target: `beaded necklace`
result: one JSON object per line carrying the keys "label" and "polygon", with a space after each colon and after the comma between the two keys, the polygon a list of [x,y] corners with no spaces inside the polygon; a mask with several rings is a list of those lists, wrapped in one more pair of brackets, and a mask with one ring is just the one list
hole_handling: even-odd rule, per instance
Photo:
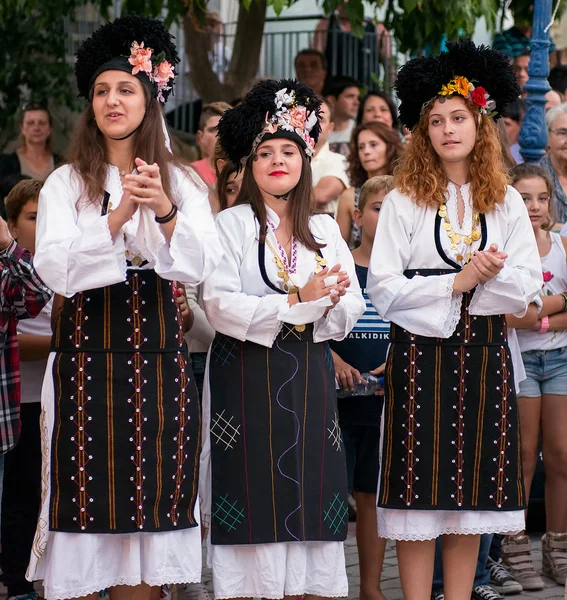
{"label": "beaded necklace", "polygon": [[[273,256],[272,260],[277,265],[278,271],[278,277],[283,280],[283,288],[286,293],[291,294],[298,293],[299,288],[294,282],[291,277],[292,272],[288,264],[287,257],[285,250],[278,240],[278,245],[279,253],[266,237],[265,242]],[[327,265],[327,261],[319,254],[315,253],[316,266],[313,272],[318,273]],[[293,274],[295,274],[297,263],[297,244],[292,237],[292,256]],[[300,333],[304,331],[306,327],[303,323],[299,325],[295,325],[295,329]],[[293,252],[293,243],[296,244],[295,255]],[[272,229],[275,237],[275,228]]]}
{"label": "beaded necklace", "polygon": [[274,237],[276,237],[279,253],[286,271],[289,274],[295,274],[297,265],[297,243],[295,238],[292,234],[291,243],[291,263],[289,265],[286,251],[277,238],[276,233],[277,226],[267,217],[267,223],[270,228],[274,234]]}

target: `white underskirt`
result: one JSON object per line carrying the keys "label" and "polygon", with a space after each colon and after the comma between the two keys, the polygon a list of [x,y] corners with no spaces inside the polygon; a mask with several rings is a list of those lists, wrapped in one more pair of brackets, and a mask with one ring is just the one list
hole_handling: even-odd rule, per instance
{"label": "white underskirt", "polygon": [[82,597],[118,585],[137,585],[143,582],[151,586],[199,582],[201,578],[201,537],[200,526],[189,529],[154,533],[108,534],[94,534],[50,532],[46,549],[36,568],[27,574],[30,580],[43,580],[45,600],[58,600]]}
{"label": "white underskirt", "polygon": [[442,535],[454,534],[473,535],[489,533],[512,534],[522,532],[525,526],[524,510],[510,511],[444,511],[440,510],[400,509],[377,508],[378,533],[379,537],[395,540],[414,541],[435,539]]}
{"label": "white underskirt", "polygon": [[211,545],[209,539],[208,550],[208,566],[213,570],[213,586],[216,600],[234,598],[253,598],[280,599],[286,596],[300,596],[308,594],[327,598],[348,597],[348,585],[345,562],[344,546],[342,542],[296,542],[230,546],[226,545]]}
{"label": "white underskirt", "polygon": [[[54,532],[49,530],[51,441],[54,419],[54,390],[51,372],[54,358],[53,352],[49,357],[42,392],[42,406],[41,429],[43,463],[42,468],[42,504],[27,575],[29,581],[43,580],[45,600],[60,600],[80,597],[117,585],[137,585],[144,582],[151,586],[180,583],[200,582],[202,565],[201,534],[199,526],[188,529],[155,533],[141,532],[126,534],[98,534]],[[198,521],[198,509],[195,516]]]}

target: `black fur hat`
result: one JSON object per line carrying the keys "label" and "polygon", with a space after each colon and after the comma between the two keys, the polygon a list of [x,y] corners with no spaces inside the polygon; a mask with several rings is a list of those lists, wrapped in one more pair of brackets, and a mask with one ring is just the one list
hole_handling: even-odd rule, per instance
{"label": "black fur hat", "polygon": [[[107,70],[120,70],[133,74],[152,91],[153,95],[165,102],[171,90],[174,80],[171,76],[167,78],[168,65],[164,61],[174,68],[179,60],[173,37],[165,27],[162,21],[148,17],[129,15],[103,25],[81,44],[76,55],[75,73],[80,96],[89,99],[92,86],[97,76]],[[148,59],[139,65],[141,69],[134,73],[137,65],[129,60],[135,51],[133,47],[134,41]],[[155,71],[157,65],[162,65],[161,82]],[[151,58],[147,53],[151,49]]]}
{"label": "black fur hat", "polygon": [[[410,60],[400,69],[394,86],[401,103],[399,108],[400,120],[410,129],[418,124],[423,109],[433,98],[465,93],[455,92],[454,79],[460,77],[460,86],[469,82],[469,93],[474,102],[481,107],[481,112],[497,118],[507,104],[517,99],[521,94],[521,90],[517,82],[506,55],[482,45],[477,47],[470,39],[464,39],[447,44],[448,51],[432,57],[421,57]],[[466,78],[467,82],[463,82],[461,78]]]}
{"label": "black fur hat", "polygon": [[235,165],[242,165],[262,140],[283,137],[296,141],[308,156],[312,156],[314,147],[319,137],[321,129],[319,121],[321,103],[311,88],[295,80],[263,80],[254,86],[239,105],[225,112],[218,125],[218,135],[223,150]]}

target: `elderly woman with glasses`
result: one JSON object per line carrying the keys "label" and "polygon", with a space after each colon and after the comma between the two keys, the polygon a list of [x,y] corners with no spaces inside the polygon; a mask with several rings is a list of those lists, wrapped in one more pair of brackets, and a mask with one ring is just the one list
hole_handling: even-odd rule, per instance
{"label": "elderly woman with glasses", "polygon": [[[555,192],[555,205],[557,212],[558,222],[565,224],[567,221],[567,103],[563,103],[549,110],[546,116],[546,122],[548,130],[548,153],[545,158],[541,161],[541,165],[549,172],[553,180]],[[567,233],[567,226],[564,226],[563,235]]]}

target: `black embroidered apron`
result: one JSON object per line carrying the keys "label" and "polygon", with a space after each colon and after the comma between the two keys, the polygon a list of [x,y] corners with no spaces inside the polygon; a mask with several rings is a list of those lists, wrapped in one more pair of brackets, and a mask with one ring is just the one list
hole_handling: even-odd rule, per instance
{"label": "black embroidered apron", "polygon": [[[470,315],[468,309],[473,291],[463,294],[460,319],[454,333],[447,339],[415,335],[392,322],[390,335],[391,347],[387,358],[383,442],[378,507],[399,509],[446,510],[519,510],[525,507],[519,431],[519,421],[512,364],[507,338],[505,315],[485,316]],[[453,268],[449,270],[412,270],[405,273],[405,277],[439,275],[458,271],[460,267],[444,254],[439,238],[440,217],[436,217],[435,242],[440,255]],[[484,248],[486,241],[486,221],[481,214],[483,239],[480,249]]]}
{"label": "black embroidered apron", "polygon": [[[211,533],[213,544],[226,545],[305,541],[342,541],[346,539],[348,520],[346,467],[343,443],[338,422],[334,367],[328,343],[313,343],[313,325],[297,328],[286,323],[271,348],[217,334],[211,348],[209,366],[211,397],[210,439],[211,443],[212,479]],[[284,293],[268,280],[264,263],[264,243],[259,243],[259,267],[262,278],[275,292]]]}
{"label": "black embroidered apron", "polygon": [[128,270],[125,282],[76,294],[65,302],[55,328],[52,343],[55,354],[53,366],[55,417],[52,441],[50,529],[56,531],[94,533],[128,533],[138,531],[164,531],[195,527],[194,509],[197,497],[200,442],[200,408],[182,332],[182,318],[174,298],[171,283],[161,278],[152,270]]}

